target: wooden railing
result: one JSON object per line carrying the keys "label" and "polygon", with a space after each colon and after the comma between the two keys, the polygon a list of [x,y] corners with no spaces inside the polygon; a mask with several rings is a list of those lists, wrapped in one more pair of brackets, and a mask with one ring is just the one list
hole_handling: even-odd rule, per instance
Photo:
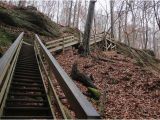
{"label": "wooden railing", "polygon": [[[80,39],[72,35],[70,36],[69,36],[58,39],[51,41],[46,42],[45,44],[47,48],[47,50],[48,48],[50,52],[53,52],[61,49],[63,50],[67,47],[75,45],[80,43],[81,41],[82,40],[78,40]],[[105,46],[106,50],[111,49],[113,49],[117,46],[114,43],[114,39],[112,39],[109,33],[98,33],[100,34],[92,35],[90,38],[90,45],[100,42],[104,40],[105,40]],[[104,35],[105,37],[107,39],[104,39]]]}
{"label": "wooden railing", "polygon": [[22,42],[22,39],[24,34],[23,31],[11,46],[2,57],[0,60],[0,114],[2,114],[3,106],[4,106],[7,93],[12,77],[16,63],[18,57]]}
{"label": "wooden railing", "polygon": [[[37,34],[36,37],[35,44],[36,52],[38,57],[41,68],[41,70],[45,71],[47,76],[48,76],[48,96],[50,96],[50,94],[55,94],[53,89],[54,89],[53,85],[52,85],[51,80],[53,77],[53,73],[57,80],[67,99],[72,108],[76,114],[76,115],[78,118],[89,119],[95,119],[100,118],[100,116],[83,94],[80,91],[75,84],[68,75],[62,68],[56,60],[49,51],[44,45],[41,41]],[[47,68],[46,66],[50,67],[48,68],[48,72],[47,73]],[[62,110],[63,110],[63,108],[59,108]],[[63,111],[62,112],[63,114]]]}
{"label": "wooden railing", "polygon": [[51,51],[50,52],[56,51],[62,49],[64,50],[64,48],[71,46],[75,44],[79,43],[78,37],[77,39],[76,37],[72,35],[73,36],[62,37],[64,38],[57,39],[53,41],[46,42],[46,44],[47,48]]}

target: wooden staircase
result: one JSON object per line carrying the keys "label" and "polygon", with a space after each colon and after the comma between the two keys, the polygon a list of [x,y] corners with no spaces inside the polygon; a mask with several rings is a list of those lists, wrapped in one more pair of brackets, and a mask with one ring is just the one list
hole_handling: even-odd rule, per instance
{"label": "wooden staircase", "polygon": [[68,102],[75,114],[76,118],[87,119],[100,119],[100,116],[89,101],[86,98],[77,87],[68,75],[62,68],[56,60],[52,55],[47,49],[38,36],[39,35],[35,35],[35,40],[33,46],[23,41],[24,32],[22,32],[11,46],[5,53],[0,60],[0,119],[67,119],[66,113],[57,93],[54,85],[53,84],[53,75],[54,75],[64,94]]}
{"label": "wooden staircase", "polygon": [[10,88],[8,93],[7,98],[3,112],[2,119],[49,119],[53,119],[53,117],[46,94],[45,90],[41,76],[37,62],[33,46],[22,44],[22,45],[14,73]]}

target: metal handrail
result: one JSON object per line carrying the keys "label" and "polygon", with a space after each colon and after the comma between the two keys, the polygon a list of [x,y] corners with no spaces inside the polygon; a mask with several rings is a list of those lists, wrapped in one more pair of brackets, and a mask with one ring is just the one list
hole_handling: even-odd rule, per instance
{"label": "metal handrail", "polygon": [[43,55],[47,61],[50,65],[50,69],[52,70],[48,72],[53,72],[63,91],[69,103],[74,110],[78,118],[89,119],[96,119],[100,118],[100,116],[83,94],[82,94],[78,88],[68,75],[62,68],[56,60],[49,51],[44,45],[41,41],[37,34],[36,37],[36,41],[39,46],[40,51],[42,51]]}

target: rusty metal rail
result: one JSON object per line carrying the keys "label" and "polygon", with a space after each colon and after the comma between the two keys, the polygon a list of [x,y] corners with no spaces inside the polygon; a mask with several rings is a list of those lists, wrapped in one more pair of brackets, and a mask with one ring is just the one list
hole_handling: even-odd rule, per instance
{"label": "rusty metal rail", "polygon": [[[38,51],[39,51],[37,55],[38,56],[42,58],[44,58],[43,61],[43,62],[47,63],[49,67],[49,71],[48,76],[49,76],[53,73],[55,76],[68,101],[72,108],[75,112],[77,117],[79,118],[88,119],[96,119],[100,118],[100,116],[97,112],[93,107],[92,105],[80,91],[68,75],[62,68],[56,60],[45,46],[41,41],[37,34],[36,37],[35,44]],[[49,90],[48,93],[50,92]]]}

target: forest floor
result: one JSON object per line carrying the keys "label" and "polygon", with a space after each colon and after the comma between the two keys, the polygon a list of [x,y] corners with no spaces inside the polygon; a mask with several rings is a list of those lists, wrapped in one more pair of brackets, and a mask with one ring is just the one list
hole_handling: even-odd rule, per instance
{"label": "forest floor", "polygon": [[[104,59],[108,59],[105,61],[95,60],[91,56],[85,57],[78,55],[76,50],[70,49],[59,54],[54,55],[60,64],[69,75],[71,75],[72,66],[76,61],[78,64],[78,68],[80,71],[93,76],[94,79],[94,83],[100,92],[101,94],[100,100],[94,100],[88,97],[86,98],[92,102],[94,106],[99,112],[103,118],[107,118],[116,119],[114,118],[122,119],[127,118],[134,119],[147,118],[145,119],[154,118],[160,118],[160,79],[149,71],[140,66],[137,65],[135,60],[118,53],[114,51],[106,52],[98,51],[91,52],[91,55],[94,56],[98,56]],[[74,81],[81,91],[85,94],[87,94],[87,89],[84,85],[79,82],[74,80]]]}

